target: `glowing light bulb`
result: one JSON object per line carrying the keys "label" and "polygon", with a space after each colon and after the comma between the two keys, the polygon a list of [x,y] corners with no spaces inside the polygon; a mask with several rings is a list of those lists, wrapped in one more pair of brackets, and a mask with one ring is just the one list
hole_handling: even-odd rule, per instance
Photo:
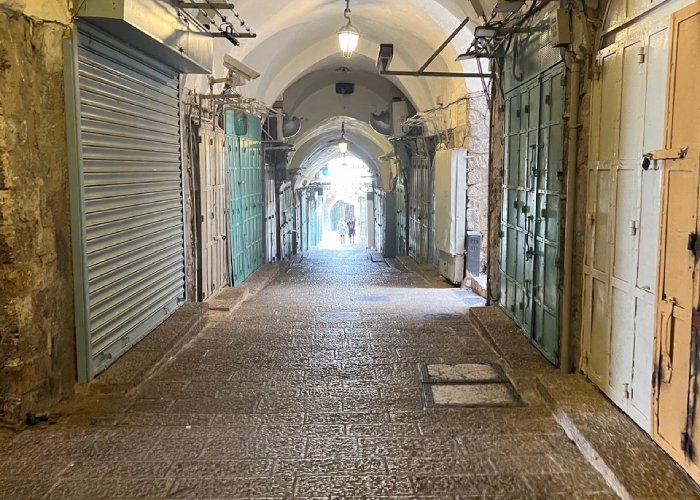
{"label": "glowing light bulb", "polygon": [[348,23],[339,30],[338,33],[339,45],[344,57],[350,59],[357,48],[359,43],[360,34],[357,30],[348,19]]}

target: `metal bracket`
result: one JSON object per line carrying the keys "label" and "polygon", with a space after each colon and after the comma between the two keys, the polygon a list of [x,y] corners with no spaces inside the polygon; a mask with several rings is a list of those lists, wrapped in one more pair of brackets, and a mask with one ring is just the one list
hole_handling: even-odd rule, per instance
{"label": "metal bracket", "polygon": [[378,66],[381,75],[388,76],[432,77],[451,78],[493,78],[493,73],[473,72],[454,72],[432,71],[426,71],[427,68],[462,30],[468,23],[470,19],[467,16],[460,24],[423,64],[417,71],[394,71],[382,66],[378,60]]}
{"label": "metal bracket", "polygon": [[684,147],[679,150],[659,150],[650,152],[643,155],[645,159],[646,158],[653,161],[664,160],[680,160],[685,159],[688,153],[688,147]]}
{"label": "metal bracket", "polygon": [[[642,165],[642,169],[646,171],[650,168],[652,162],[655,162],[661,160],[680,160],[685,159],[688,153],[688,147],[684,147],[679,150],[660,150],[649,152],[643,155]],[[656,166],[655,164],[655,169],[659,169]]]}

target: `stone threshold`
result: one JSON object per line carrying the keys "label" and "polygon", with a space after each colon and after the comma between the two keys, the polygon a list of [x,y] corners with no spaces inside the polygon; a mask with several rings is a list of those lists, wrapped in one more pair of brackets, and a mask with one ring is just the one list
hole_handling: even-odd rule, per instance
{"label": "stone threshold", "polygon": [[398,256],[395,258],[390,260],[395,262],[405,270],[413,273],[419,276],[428,283],[439,282],[447,284],[449,283],[441,276],[436,268],[430,264],[419,262],[411,256]]}
{"label": "stone threshold", "polygon": [[537,387],[556,419],[567,435],[577,446],[586,459],[600,474],[619,497],[626,500],[644,497],[661,498],[700,498],[700,488],[681,467],[654,442],[649,435],[638,426],[591,383],[578,374],[567,375],[561,374],[547,377],[538,377]]}
{"label": "stone threshold", "polygon": [[583,456],[595,469],[612,490],[622,499],[651,498],[700,498],[700,488],[650,437],[616,406],[596,387],[580,374],[563,374],[552,368],[527,341],[515,323],[496,306],[470,309],[470,320],[484,338],[502,358],[509,371],[516,373],[514,382],[523,377],[533,378],[536,389],[565,433],[576,445]]}
{"label": "stone threshold", "polygon": [[95,395],[114,395],[127,394],[145,380],[157,372],[160,367],[177,354],[184,345],[194,338],[205,328],[208,321],[209,307],[206,303],[186,302],[174,314],[145,337],[94,379],[86,384],[77,384],[76,389],[76,396]]}

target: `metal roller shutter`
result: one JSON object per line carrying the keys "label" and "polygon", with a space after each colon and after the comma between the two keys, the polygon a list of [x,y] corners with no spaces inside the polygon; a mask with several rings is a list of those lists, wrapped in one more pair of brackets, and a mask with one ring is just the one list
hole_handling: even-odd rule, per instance
{"label": "metal roller shutter", "polygon": [[74,42],[74,77],[79,188],[80,213],[82,257],[76,276],[81,273],[84,321],[78,320],[79,377],[87,381],[105,369],[121,355],[172,314],[185,299],[185,262],[179,103],[179,76],[177,72],[82,21],[78,26],[77,49]]}

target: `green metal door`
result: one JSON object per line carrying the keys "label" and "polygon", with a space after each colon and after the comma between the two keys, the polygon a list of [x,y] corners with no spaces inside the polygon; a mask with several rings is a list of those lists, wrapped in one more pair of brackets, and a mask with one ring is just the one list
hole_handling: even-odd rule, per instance
{"label": "green metal door", "polygon": [[235,110],[227,110],[226,117],[229,214],[232,278],[232,285],[237,286],[244,282],[264,261],[264,226],[263,164],[262,157],[260,119]]}
{"label": "green metal door", "polygon": [[404,185],[400,183],[397,183],[395,192],[396,200],[396,256],[404,256],[408,254],[407,245],[407,225],[406,202],[406,193]]}
{"label": "green metal door", "polygon": [[309,231],[308,208],[308,202],[306,196],[305,191],[299,191],[300,207],[300,252],[309,251]]}
{"label": "green metal door", "polygon": [[307,198],[309,209],[309,246],[312,247],[316,246],[317,242],[316,240],[317,230],[316,200],[316,196],[315,191],[307,191]]}
{"label": "green metal door", "polygon": [[505,151],[501,239],[501,289],[499,303],[503,310],[514,319],[528,337],[552,363],[558,364],[559,297],[560,179],[563,169],[563,144],[564,72],[563,64],[557,64],[553,68],[538,75],[507,93],[505,100]]}

